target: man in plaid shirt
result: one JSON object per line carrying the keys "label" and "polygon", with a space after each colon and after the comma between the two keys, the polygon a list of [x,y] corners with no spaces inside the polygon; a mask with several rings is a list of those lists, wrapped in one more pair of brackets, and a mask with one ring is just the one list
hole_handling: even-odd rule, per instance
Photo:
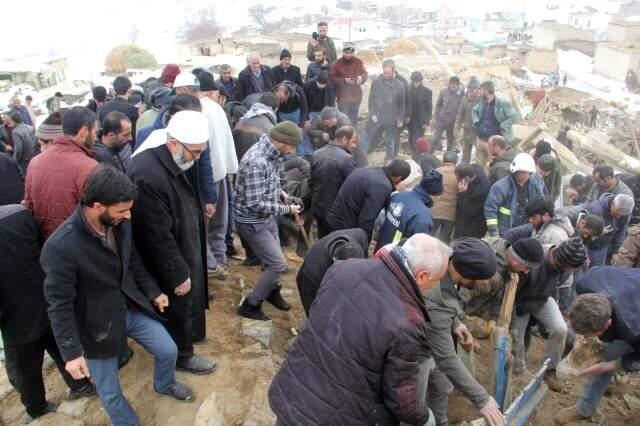
{"label": "man in plaid shirt", "polygon": [[258,142],[250,148],[242,158],[237,175],[233,211],[238,234],[264,265],[264,271],[260,276],[253,291],[249,294],[238,309],[238,315],[253,319],[266,321],[270,319],[261,310],[262,301],[266,300],[282,311],[288,311],[290,307],[280,294],[279,277],[286,269],[286,263],[280,245],[275,215],[300,214],[303,208],[301,200],[295,197],[290,197],[280,189],[280,176],[283,167],[281,159],[284,154],[293,155],[302,140],[302,133],[294,123],[286,121],[276,125],[268,134],[263,134]]}

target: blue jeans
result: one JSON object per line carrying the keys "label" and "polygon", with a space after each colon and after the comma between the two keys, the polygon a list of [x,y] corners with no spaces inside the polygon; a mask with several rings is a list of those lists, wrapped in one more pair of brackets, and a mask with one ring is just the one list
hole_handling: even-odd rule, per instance
{"label": "blue jeans", "polygon": [[344,113],[348,117],[352,124],[354,128],[357,126],[357,121],[360,104],[360,102],[338,102],[338,110]]}
{"label": "blue jeans", "polygon": [[[155,357],[154,389],[159,392],[165,392],[175,381],[175,367],[178,351],[175,343],[161,323],[137,311],[127,309],[126,315],[127,335],[136,341]],[[138,417],[129,404],[122,392],[118,376],[118,357],[100,359],[86,359],[89,370],[102,404],[114,426],[127,425],[139,425]]]}
{"label": "blue jeans", "polygon": [[[577,412],[583,416],[590,417],[594,415],[600,400],[604,393],[610,381],[613,376],[613,372],[610,372],[591,377],[583,386],[579,400],[576,406]],[[624,341],[619,340],[615,340],[611,342],[603,342],[603,351],[604,349],[603,361],[613,361],[619,359],[624,355],[634,351],[634,348]]]}

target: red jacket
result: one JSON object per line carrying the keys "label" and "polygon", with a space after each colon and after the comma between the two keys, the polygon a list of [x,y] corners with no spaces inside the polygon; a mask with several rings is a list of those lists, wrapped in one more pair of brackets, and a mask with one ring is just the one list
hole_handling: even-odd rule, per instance
{"label": "red jacket", "polygon": [[336,89],[337,99],[339,103],[349,102],[360,103],[362,99],[362,92],[361,85],[353,84],[346,84],[345,78],[357,79],[358,75],[362,77],[362,85],[366,82],[368,75],[361,60],[355,57],[350,61],[346,61],[342,58],[331,64],[329,76]]}
{"label": "red jacket", "polygon": [[48,238],[72,213],[77,206],[81,199],[85,182],[89,174],[98,164],[93,158],[93,151],[85,146],[78,144],[69,136],[61,136],[54,139],[54,146],[33,158],[28,167],[25,182],[25,204],[33,213],[39,226],[43,238]]}

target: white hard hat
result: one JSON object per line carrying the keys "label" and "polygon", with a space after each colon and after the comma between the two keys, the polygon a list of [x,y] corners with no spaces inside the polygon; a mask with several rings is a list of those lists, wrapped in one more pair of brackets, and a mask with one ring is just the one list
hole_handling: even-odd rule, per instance
{"label": "white hard hat", "polygon": [[519,171],[525,172],[532,173],[536,172],[536,167],[535,162],[532,156],[526,153],[521,153],[516,155],[510,166],[510,170],[513,174]]}
{"label": "white hard hat", "polygon": [[170,120],[166,129],[168,134],[173,138],[184,144],[193,145],[206,143],[209,138],[209,126],[207,118],[201,112],[195,111],[179,111]]}
{"label": "white hard hat", "polygon": [[192,87],[195,91],[199,90],[200,86],[199,79],[190,72],[182,72],[177,75],[173,84],[173,89],[170,95],[175,95],[175,89],[179,87]]}

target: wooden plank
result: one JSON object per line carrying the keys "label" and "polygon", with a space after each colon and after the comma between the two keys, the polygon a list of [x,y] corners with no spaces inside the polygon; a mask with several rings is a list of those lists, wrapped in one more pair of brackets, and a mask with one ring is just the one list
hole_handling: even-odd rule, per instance
{"label": "wooden plank", "polygon": [[567,137],[575,143],[595,154],[615,169],[620,169],[633,174],[640,174],[640,160],[627,155],[616,148],[606,140],[606,135],[599,132],[591,132],[587,136],[572,130],[567,133]]}
{"label": "wooden plank", "polygon": [[510,282],[506,286],[504,295],[498,320],[495,326],[506,328],[508,329],[511,322],[512,315],[519,278],[517,274],[512,273]]}

